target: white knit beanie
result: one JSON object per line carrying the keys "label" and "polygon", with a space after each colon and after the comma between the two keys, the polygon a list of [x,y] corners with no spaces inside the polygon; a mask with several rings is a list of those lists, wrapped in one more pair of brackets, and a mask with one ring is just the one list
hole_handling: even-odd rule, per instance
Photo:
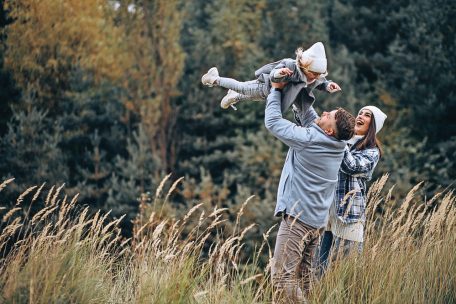
{"label": "white knit beanie", "polygon": [[366,109],[372,112],[372,113],[374,117],[376,128],[376,133],[378,133],[382,128],[384,124],[384,122],[387,117],[388,116],[384,113],[378,108],[374,106],[366,106],[361,109],[361,110]]}
{"label": "white knit beanie", "polygon": [[312,46],[302,53],[302,58],[300,59],[304,62],[311,62],[308,66],[308,70],[314,72],[322,74],[326,73],[327,69],[327,61],[324,46],[321,41],[316,43],[312,45]]}

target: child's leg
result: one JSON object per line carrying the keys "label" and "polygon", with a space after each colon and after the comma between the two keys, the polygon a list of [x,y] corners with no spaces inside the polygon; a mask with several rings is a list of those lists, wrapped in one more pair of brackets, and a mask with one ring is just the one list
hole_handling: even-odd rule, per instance
{"label": "child's leg", "polygon": [[257,80],[253,80],[244,82],[240,82],[236,80],[231,78],[220,77],[216,80],[218,85],[225,88],[230,89],[250,98],[250,100],[265,100],[269,94],[267,85]]}
{"label": "child's leg", "polygon": [[235,104],[239,102],[248,100],[249,101],[264,101],[264,98],[258,97],[254,97],[241,94],[235,91],[230,89],[226,95],[225,95],[220,104],[220,106],[224,109],[226,109]]}
{"label": "child's leg", "polygon": [[269,93],[269,86],[266,84],[257,80],[248,81],[244,82],[240,82],[232,78],[220,77],[217,67],[212,67],[207,73],[202,76],[201,81],[203,85],[211,87],[214,86],[220,86],[237,92],[243,95],[249,96],[255,100],[262,99],[264,101]]}

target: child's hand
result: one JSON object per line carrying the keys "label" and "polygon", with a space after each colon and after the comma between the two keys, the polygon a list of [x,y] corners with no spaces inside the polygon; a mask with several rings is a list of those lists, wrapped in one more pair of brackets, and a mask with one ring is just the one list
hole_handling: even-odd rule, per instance
{"label": "child's hand", "polygon": [[330,82],[327,87],[327,91],[330,93],[335,93],[333,92],[341,91],[341,90],[340,86],[336,83],[334,82]]}
{"label": "child's hand", "polygon": [[274,77],[279,78],[287,76],[291,76],[293,73],[293,71],[291,69],[287,68],[282,68],[275,71],[274,76]]}

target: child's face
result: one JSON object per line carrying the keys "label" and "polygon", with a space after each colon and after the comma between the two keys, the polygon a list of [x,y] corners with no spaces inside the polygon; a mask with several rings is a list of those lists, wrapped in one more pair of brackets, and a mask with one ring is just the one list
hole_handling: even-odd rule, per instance
{"label": "child's face", "polygon": [[303,70],[304,73],[308,81],[311,82],[320,77],[321,74],[319,73],[314,72],[307,70]]}

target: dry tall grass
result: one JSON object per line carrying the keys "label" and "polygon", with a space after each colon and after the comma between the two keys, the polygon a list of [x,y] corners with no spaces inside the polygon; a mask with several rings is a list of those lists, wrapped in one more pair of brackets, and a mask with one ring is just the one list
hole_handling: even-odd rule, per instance
{"label": "dry tall grass", "polygon": [[[247,263],[240,259],[246,234],[253,226],[239,227],[239,222],[247,203],[242,204],[236,218],[236,227],[228,237],[217,239],[219,226],[226,221],[225,210],[219,207],[209,211],[200,204],[193,207],[179,220],[162,217],[171,192],[179,182],[173,184],[167,194],[163,194],[164,180],[150,203],[145,196],[141,201],[141,211],[136,220],[133,237],[127,240],[123,239],[118,228],[121,219],[108,220],[109,214],[90,214],[89,209],[78,207],[77,196],[70,200],[61,194],[62,187],[52,187],[44,202],[44,208],[31,217],[30,207],[22,208],[25,201],[29,206],[38,200],[44,186],[28,188],[19,198],[12,209],[1,209],[2,229],[0,236],[0,302],[9,303],[270,303],[272,291],[268,267],[261,268],[256,265],[261,254],[271,255],[269,240],[270,229],[263,237],[263,243],[258,245],[257,253]],[[391,191],[383,198],[381,192],[387,176],[372,185],[369,195],[367,234],[364,254],[333,264],[322,281],[316,283],[309,301],[317,303],[449,303],[456,301],[456,269],[455,244],[456,212],[455,197],[452,192],[440,194],[428,201],[420,202],[416,194],[418,184],[400,204],[392,199]],[[214,239],[218,240],[208,248],[208,239]],[[8,185],[9,180],[0,185],[0,191]]]}
{"label": "dry tall grass", "polygon": [[366,234],[363,254],[359,256],[351,256],[347,259],[334,263],[329,271],[313,290],[311,300],[317,303],[456,303],[456,199],[452,191],[445,193],[438,193],[428,201],[421,200],[416,195],[422,183],[411,189],[403,201],[399,203],[392,199],[392,188],[384,198],[380,195],[388,176],[386,175],[371,186],[368,195]]}

